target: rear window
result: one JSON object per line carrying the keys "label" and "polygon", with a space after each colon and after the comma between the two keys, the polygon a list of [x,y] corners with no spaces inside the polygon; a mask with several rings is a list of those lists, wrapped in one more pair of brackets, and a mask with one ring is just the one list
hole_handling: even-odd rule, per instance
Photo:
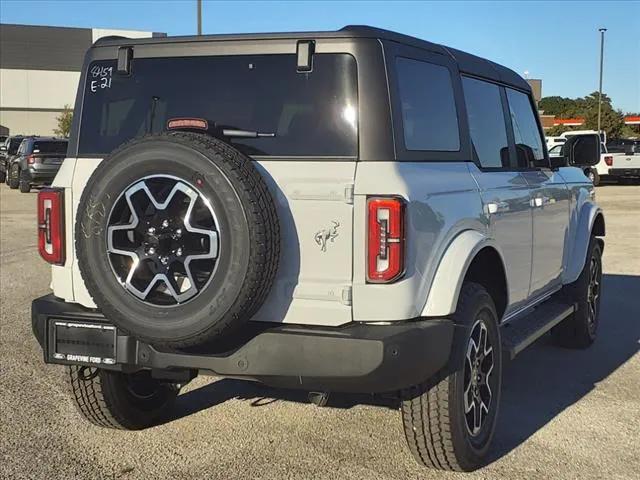
{"label": "rear window", "polygon": [[37,141],[33,143],[32,153],[62,154],[66,154],[67,148],[67,142],[55,141]]}
{"label": "rear window", "polygon": [[315,54],[312,72],[300,73],[296,72],[296,55],[255,55],[133,59],[129,76],[116,74],[116,61],[98,61],[90,65],[86,81],[79,142],[79,154],[106,154],[133,137],[165,131],[168,119],[186,117],[203,118],[216,127],[276,134],[272,137],[254,138],[232,138],[231,142],[245,154],[275,156],[357,156],[357,79],[355,58],[347,54]]}
{"label": "rear window", "polygon": [[458,121],[451,76],[449,70],[443,66],[400,57],[396,61],[403,126],[405,146],[407,150],[426,151],[459,151],[460,147]]}

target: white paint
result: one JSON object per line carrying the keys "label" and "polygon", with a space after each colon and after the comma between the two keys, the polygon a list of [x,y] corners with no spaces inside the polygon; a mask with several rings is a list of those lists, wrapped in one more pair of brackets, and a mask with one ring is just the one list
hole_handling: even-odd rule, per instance
{"label": "white paint", "polygon": [[92,31],[92,43],[103,37],[112,36],[121,36],[129,38],[147,38],[152,37],[153,32],[146,31],[130,30],[119,30],[111,29],[94,28]]}
{"label": "white paint", "polygon": [[80,76],[80,72],[53,71],[47,70],[0,69],[0,108],[43,109],[62,109],[67,105],[73,108]]}

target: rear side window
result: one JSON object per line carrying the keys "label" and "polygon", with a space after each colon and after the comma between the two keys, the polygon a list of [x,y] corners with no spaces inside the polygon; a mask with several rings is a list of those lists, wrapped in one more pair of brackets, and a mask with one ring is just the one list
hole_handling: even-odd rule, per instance
{"label": "rear side window", "polygon": [[459,151],[460,147],[458,121],[451,76],[449,70],[443,66],[406,58],[398,57],[396,62],[405,146],[407,150],[430,151]]}
{"label": "rear side window", "polygon": [[32,153],[37,153],[65,154],[67,149],[67,142],[51,141],[37,141],[33,143]]}
{"label": "rear side window", "polygon": [[509,153],[507,133],[500,92],[500,87],[494,84],[473,78],[463,77],[463,88],[475,161],[485,168],[497,168],[509,166]]}
{"label": "rear side window", "polygon": [[245,153],[251,155],[288,156],[357,156],[357,76],[355,59],[347,54],[315,54],[312,73],[297,73],[295,55],[262,55],[150,58],[133,59],[129,76],[117,75],[115,61],[97,61],[90,65],[86,81],[79,142],[79,154],[106,154],[133,137],[164,131],[170,118],[192,117],[206,119],[210,126],[267,133],[276,135],[260,138],[232,138],[231,143]]}
{"label": "rear side window", "polygon": [[523,93],[507,88],[507,96],[513,129],[519,166],[527,167],[544,162],[544,152],[542,139],[529,96]]}

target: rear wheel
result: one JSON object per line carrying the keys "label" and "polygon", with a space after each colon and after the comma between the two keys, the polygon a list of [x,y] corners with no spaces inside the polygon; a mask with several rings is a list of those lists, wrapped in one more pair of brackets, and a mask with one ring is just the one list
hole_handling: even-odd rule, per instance
{"label": "rear wheel", "polygon": [[19,189],[21,193],[29,193],[31,189],[31,183],[27,173],[25,171],[21,171],[19,177]]}
{"label": "rear wheel", "polygon": [[591,168],[589,170],[588,168],[587,176],[594,186],[599,186],[600,182],[600,177],[598,173],[595,169]]}
{"label": "rear wheel", "polygon": [[152,378],[149,372],[145,371],[129,374],[82,366],[70,366],[69,370],[71,390],[74,402],[84,417],[93,424],[103,427],[128,430],[137,430],[147,428],[158,424],[171,408],[179,390],[176,384],[164,383]]}
{"label": "rear wheel", "polygon": [[565,286],[563,292],[569,301],[576,304],[577,310],[570,316],[553,329],[553,335],[556,343],[563,347],[583,349],[589,347],[595,340],[599,323],[602,276],[602,249],[598,240],[592,236],[588,248],[585,264],[581,273],[577,280],[573,283]]}
{"label": "rear wheel", "polygon": [[502,365],[500,335],[497,315],[493,301],[483,286],[470,282],[463,285],[454,319],[456,323],[467,327],[460,330],[460,335],[455,341],[451,359],[453,372],[435,384],[418,386],[404,392],[401,410],[406,438],[410,449],[417,461],[426,466],[443,470],[475,470],[484,464],[494,434],[501,392],[501,371]]}
{"label": "rear wheel", "polygon": [[0,173],[0,183],[5,183],[6,179],[6,173],[7,172],[3,171],[1,172]]}
{"label": "rear wheel", "polygon": [[20,175],[20,170],[18,164],[15,164],[10,167],[7,183],[11,189],[16,189],[19,187]]}

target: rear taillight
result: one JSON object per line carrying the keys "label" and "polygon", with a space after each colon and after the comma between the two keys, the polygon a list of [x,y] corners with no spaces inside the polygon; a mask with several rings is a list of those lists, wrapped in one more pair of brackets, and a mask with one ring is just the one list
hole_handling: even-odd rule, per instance
{"label": "rear taillight", "polygon": [[36,161],[36,157],[33,155],[29,155],[27,158],[27,163],[30,164],[30,165],[35,163]]}
{"label": "rear taillight", "polygon": [[64,204],[64,189],[43,189],[38,194],[38,210],[37,214],[38,226],[38,241],[39,253],[44,260],[50,263],[63,266],[65,259]]}
{"label": "rear taillight", "polygon": [[367,257],[368,268],[367,275],[367,281],[373,283],[387,283],[398,279],[404,272],[404,201],[399,198],[376,198],[368,198],[368,234]]}
{"label": "rear taillight", "polygon": [[604,159],[607,166],[612,166],[613,162],[613,156],[605,156]]}

